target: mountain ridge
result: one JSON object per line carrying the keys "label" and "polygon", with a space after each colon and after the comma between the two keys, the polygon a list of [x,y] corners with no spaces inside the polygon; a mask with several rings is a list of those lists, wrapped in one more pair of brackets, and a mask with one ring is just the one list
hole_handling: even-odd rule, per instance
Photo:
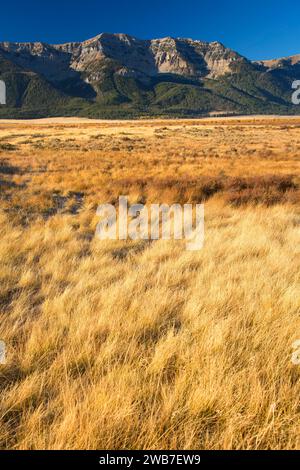
{"label": "mountain ridge", "polygon": [[291,85],[293,80],[300,76],[300,55],[268,61],[252,61],[217,41],[209,42],[184,38],[141,39],[122,33],[102,33],[85,41],[60,44],[48,44],[44,42],[0,42],[0,77],[6,82],[8,92],[7,107],[0,107],[0,117],[44,117],[60,115],[74,115],[96,117],[183,116],[199,116],[214,112],[228,114],[286,113],[297,114],[298,110],[291,102]]}

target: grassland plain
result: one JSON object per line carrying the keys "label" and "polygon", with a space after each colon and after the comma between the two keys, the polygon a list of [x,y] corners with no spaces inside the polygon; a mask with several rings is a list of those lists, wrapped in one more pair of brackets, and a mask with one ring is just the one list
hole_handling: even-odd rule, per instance
{"label": "grassland plain", "polygon": [[[300,337],[299,240],[300,210],[299,204],[300,118],[258,117],[243,119],[102,122],[52,120],[37,122],[0,122],[0,339],[6,343],[7,363],[0,366],[0,448],[9,449],[300,449],[300,367],[291,363],[292,343]],[[129,196],[129,202],[205,202],[205,246],[199,253],[186,251],[184,241],[101,241],[94,238],[98,203],[116,203],[120,194]]]}

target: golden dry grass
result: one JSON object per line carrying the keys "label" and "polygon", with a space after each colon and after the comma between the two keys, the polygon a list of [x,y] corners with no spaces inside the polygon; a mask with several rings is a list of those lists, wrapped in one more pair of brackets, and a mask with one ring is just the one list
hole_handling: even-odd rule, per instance
{"label": "golden dry grass", "polygon": [[[0,338],[7,344],[7,363],[0,366],[0,448],[7,449],[300,449],[300,367],[291,363],[292,342],[300,338],[299,245],[299,175],[300,119],[260,118],[197,121],[69,123],[0,123]],[[186,252],[184,242],[100,241],[94,237],[97,205],[103,202],[116,202],[119,194],[128,194],[131,202],[205,202],[206,224],[204,248],[198,252]]]}

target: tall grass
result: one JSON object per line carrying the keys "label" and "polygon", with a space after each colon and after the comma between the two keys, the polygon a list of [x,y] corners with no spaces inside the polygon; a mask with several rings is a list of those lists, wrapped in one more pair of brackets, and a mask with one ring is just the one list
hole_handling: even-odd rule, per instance
{"label": "tall grass", "polygon": [[[98,149],[82,150],[102,138],[90,138],[100,132],[98,127],[62,127],[45,130],[44,149],[34,148],[36,128],[23,125],[10,140],[19,150],[2,155],[1,192],[0,230],[0,337],[7,345],[7,363],[0,366],[0,448],[8,449],[299,449],[300,367],[291,363],[292,343],[300,337],[299,244],[299,205],[297,199],[297,160],[293,149],[280,160],[274,143],[275,157],[269,160],[257,159],[257,166],[244,173],[243,152],[239,148],[233,163],[235,176],[219,174],[219,163],[209,171],[210,161],[200,166],[196,157],[187,163],[184,171],[174,169],[180,160],[180,148],[175,149],[171,136],[172,126],[163,131],[163,147],[154,152],[155,131],[159,125],[124,125],[115,130],[104,123],[101,132],[112,132],[111,142]],[[199,186],[210,180],[223,186],[206,197],[205,247],[199,252],[187,252],[183,241],[99,241],[93,236],[96,224],[95,207],[106,196],[114,202],[119,190],[128,189],[131,201],[165,197],[166,201],[197,197],[187,183],[191,177]],[[207,129],[202,125],[182,128],[176,139],[191,150],[198,145],[198,133]],[[218,148],[226,165],[225,147],[242,132],[229,127],[214,129],[216,139],[222,131]],[[135,157],[120,144],[121,151],[111,149],[123,136],[122,132],[132,133],[130,139],[137,139]],[[278,136],[278,147],[282,146],[280,127],[266,124],[257,131],[258,140],[270,134]],[[244,126],[242,148],[249,148],[255,133],[251,123]],[[57,152],[46,147],[57,132],[63,141]],[[201,136],[201,148],[205,153],[214,139]],[[152,177],[152,184],[130,184],[138,178]],[[269,203],[265,198],[270,192],[279,198]],[[300,138],[300,131],[291,126],[295,141]],[[244,194],[250,194],[247,200],[231,201]],[[78,149],[66,150],[63,145],[78,145]],[[140,138],[146,141],[139,157]],[[164,159],[169,148],[169,167]],[[182,180],[175,185],[167,182],[173,180]]]}

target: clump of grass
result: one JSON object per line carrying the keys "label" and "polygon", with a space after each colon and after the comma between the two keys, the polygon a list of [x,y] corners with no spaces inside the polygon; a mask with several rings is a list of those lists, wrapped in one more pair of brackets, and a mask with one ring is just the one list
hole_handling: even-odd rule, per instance
{"label": "clump of grass", "polygon": [[268,206],[281,203],[282,202],[296,202],[299,197],[299,188],[292,176],[281,176],[271,175],[273,176],[255,177],[245,179],[241,178],[234,179],[227,188],[226,200],[231,204],[237,206],[245,204],[264,204]]}
{"label": "clump of grass", "polygon": [[15,151],[17,150],[17,146],[13,144],[5,142],[6,143],[1,143],[0,141],[0,151]]}

